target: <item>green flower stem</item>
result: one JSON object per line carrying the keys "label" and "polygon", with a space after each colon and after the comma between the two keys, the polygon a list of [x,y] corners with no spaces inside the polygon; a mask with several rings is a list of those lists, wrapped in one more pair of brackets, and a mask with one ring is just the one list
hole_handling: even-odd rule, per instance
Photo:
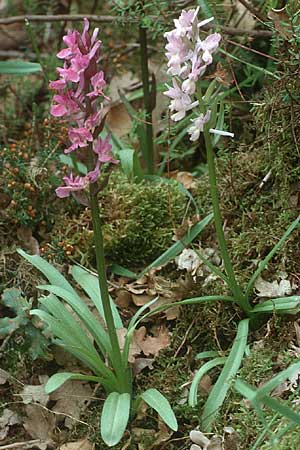
{"label": "green flower stem", "polygon": [[209,124],[204,125],[204,136],[207,155],[207,162],[208,166],[210,190],[213,208],[214,218],[218,242],[228,280],[229,286],[237,302],[247,315],[249,314],[252,309],[236,280],[233,268],[229,254],[223,229],[222,220],[219,202],[219,197],[217,185],[215,165],[213,148],[209,131]]}
{"label": "green flower stem", "polygon": [[140,57],[142,77],[143,88],[144,106],[146,114],[146,142],[145,157],[147,169],[148,174],[154,174],[154,154],[153,135],[152,112],[152,103],[151,99],[149,82],[148,59],[147,36],[146,28],[140,25],[139,30],[140,52]]}
{"label": "green flower stem", "polygon": [[110,340],[112,349],[111,360],[114,369],[119,383],[118,389],[119,393],[131,393],[131,385],[129,372],[126,369],[123,364],[122,357],[120,349],[112,312],[109,295],[106,276],[104,254],[103,239],[100,218],[100,213],[97,195],[94,188],[94,185],[90,184],[90,202],[94,235],[94,239],[99,286],[101,295],[105,319]]}

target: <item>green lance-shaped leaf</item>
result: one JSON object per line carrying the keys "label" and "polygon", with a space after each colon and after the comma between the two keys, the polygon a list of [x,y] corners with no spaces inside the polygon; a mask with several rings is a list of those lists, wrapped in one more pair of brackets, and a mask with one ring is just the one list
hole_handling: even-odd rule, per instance
{"label": "green lance-shaped leaf", "polygon": [[17,252],[35,267],[41,272],[42,272],[52,285],[59,286],[67,290],[76,295],[75,291],[68,281],[66,280],[62,274],[49,263],[44,259],[37,255],[30,255],[20,249],[17,249]]}
{"label": "green lance-shaped leaf", "polygon": [[137,274],[133,273],[122,267],[116,264],[113,265],[111,269],[115,274],[127,276],[133,278],[138,278],[142,276],[146,273],[151,269],[166,264],[172,260],[186,248],[204,229],[211,221],[213,217],[212,213],[206,216],[203,220],[196,224],[185,234],[183,238],[174,244],[154,261],[144,269],[141,273]]}
{"label": "green lance-shaped leaf", "polygon": [[219,365],[224,365],[226,361],[226,357],[217,357],[219,358],[214,358],[214,359],[205,363],[197,372],[194,377],[190,388],[188,402],[190,406],[195,407],[197,404],[198,385],[203,376],[210,370],[215,367]]}
{"label": "green lance-shaped leaf", "polygon": [[252,311],[254,313],[272,313],[272,312],[296,314],[299,310],[300,306],[300,296],[292,296],[288,297],[277,298],[265,301],[255,306]]}
{"label": "green lance-shaped leaf", "polygon": [[101,436],[104,442],[110,447],[116,445],[121,439],[124,433],[129,419],[130,407],[131,397],[130,399],[130,394],[126,393],[121,394],[117,392],[111,392],[105,401],[102,412],[100,428]]}
{"label": "green lance-shaped leaf", "polygon": [[42,71],[42,67],[39,63],[35,63],[23,61],[1,61],[0,64],[0,74],[6,74],[25,75]]}
{"label": "green lance-shaped leaf", "polygon": [[219,408],[220,408],[223,403],[227,393],[231,385],[233,379],[240,367],[247,343],[247,339],[249,326],[249,319],[244,319],[239,323],[236,337],[234,341],[229,355],[226,361],[223,369],[217,381],[213,387],[205,404],[202,416],[202,426],[205,431],[210,429],[211,425],[214,420]]}
{"label": "green lance-shaped leaf", "polygon": [[178,427],[177,421],[173,411],[168,401],[157,389],[151,388],[142,393],[139,397],[158,413],[161,418],[172,430],[177,431]]}
{"label": "green lance-shaped leaf", "polygon": [[102,383],[103,379],[100,377],[84,375],[83,374],[75,373],[61,372],[55,374],[50,377],[45,386],[45,391],[48,395],[49,394],[61,387],[67,381],[73,379],[71,380],[92,381],[98,383]]}
{"label": "green lance-shaped leaf", "polygon": [[104,356],[111,353],[111,346],[108,335],[99,321],[95,317],[78,295],[74,295],[68,291],[64,289],[57,286],[47,285],[40,285],[42,286],[37,286],[39,289],[46,290],[60,297],[66,301],[72,308],[92,335],[95,341],[101,350]]}
{"label": "green lance-shaped leaf", "polygon": [[[79,266],[73,266],[71,271],[72,275],[75,280],[82,288],[86,292],[93,302],[101,316],[105,321],[104,313],[99,285],[98,278]],[[116,306],[110,298],[110,302],[115,326],[117,329],[123,327],[122,321]]]}

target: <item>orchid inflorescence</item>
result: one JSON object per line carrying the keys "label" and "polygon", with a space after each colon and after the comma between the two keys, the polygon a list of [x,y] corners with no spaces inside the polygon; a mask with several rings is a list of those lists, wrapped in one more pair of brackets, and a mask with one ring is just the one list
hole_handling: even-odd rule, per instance
{"label": "orchid inflorescence", "polygon": [[[213,54],[217,49],[222,36],[218,33],[214,33],[201,40],[199,33],[202,27],[213,20],[213,17],[199,22],[197,16],[200,7],[186,11],[184,9],[178,19],[174,19],[175,29],[164,34],[168,42],[165,47],[167,51],[166,55],[168,59],[168,72],[172,77],[173,87],[168,86],[168,90],[164,94],[172,99],[169,107],[172,113],[171,119],[175,121],[179,121],[185,117],[187,112],[195,108],[199,107],[199,99],[197,89],[197,82],[205,72],[207,68],[213,61]],[[203,130],[204,125],[210,121],[211,116],[211,112],[208,108],[205,112],[199,111],[199,116],[191,120],[192,124],[188,130],[191,141],[196,141]],[[218,130],[210,129],[211,133],[229,136],[234,136],[232,134]]]}
{"label": "orchid inflorescence", "polygon": [[60,78],[55,81],[51,81],[49,87],[57,91],[53,98],[53,103],[50,112],[54,117],[63,117],[69,125],[68,135],[71,143],[69,147],[64,150],[66,154],[84,149],[84,159],[95,166],[84,176],[75,176],[71,174],[63,178],[65,185],[56,189],[57,196],[61,198],[67,197],[72,193],[79,201],[84,202],[83,192],[91,183],[95,183],[99,177],[102,164],[107,163],[118,163],[111,155],[112,146],[109,142],[109,135],[104,139],[98,136],[103,127],[103,99],[109,100],[104,91],[106,84],[103,71],[98,71],[97,66],[101,41],[97,39],[99,29],[95,29],[91,36],[89,32],[89,21],[84,18],[84,28],[81,35],[77,30],[70,31],[62,38],[67,47],[58,53],[57,57],[64,60],[64,66],[56,68]]}

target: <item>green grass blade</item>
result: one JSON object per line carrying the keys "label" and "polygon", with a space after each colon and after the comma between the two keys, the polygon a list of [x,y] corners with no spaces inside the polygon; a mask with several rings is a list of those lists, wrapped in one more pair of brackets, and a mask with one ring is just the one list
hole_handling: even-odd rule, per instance
{"label": "green grass blade", "polygon": [[147,273],[151,269],[165,264],[172,260],[186,248],[204,229],[213,219],[213,214],[211,213],[206,216],[203,220],[196,224],[187,232],[183,238],[174,244],[166,251],[159,257],[144,269],[139,275],[139,277]]}
{"label": "green grass blade", "polygon": [[264,260],[260,262],[257,269],[254,273],[250,279],[246,289],[246,296],[248,299],[250,295],[254,286],[256,280],[261,273],[266,267],[271,259],[274,255],[279,249],[289,236],[294,230],[298,225],[300,219],[299,215],[296,220],[292,222],[292,223],[285,232],[281,238],[278,242],[264,259]]}
{"label": "green grass blade", "polygon": [[102,352],[104,357],[111,352],[111,346],[108,335],[99,321],[95,317],[78,295],[74,295],[68,291],[64,289],[57,286],[47,285],[43,285],[41,286],[37,286],[38,289],[46,290],[56,295],[64,300],[71,306],[73,310],[78,316],[92,335]]}
{"label": "green grass blade", "polygon": [[209,261],[209,259],[203,256],[198,250],[194,249],[193,249],[201,261],[216,275],[222,279],[227,285],[228,283],[228,278],[219,268]]}
{"label": "green grass blade", "polygon": [[129,418],[130,409],[130,405],[131,399],[129,394],[125,393],[121,394],[117,392],[111,392],[105,401],[102,412],[101,418],[101,422],[100,426],[101,436],[104,442],[110,447],[111,447],[119,443],[125,431]]}
{"label": "green grass blade", "polygon": [[[93,302],[104,321],[105,320],[104,313],[99,285],[98,278],[79,266],[73,266],[71,271],[72,275],[75,280],[82,288],[86,292]],[[116,306],[110,297],[110,301],[114,320],[115,328],[123,328],[122,320],[119,314]]]}
{"label": "green grass blade", "polygon": [[40,64],[38,63],[29,62],[23,61],[1,61],[0,64],[0,74],[5,74],[26,75],[32,73],[41,72],[42,68]]}
{"label": "green grass blade", "polygon": [[218,351],[204,351],[199,353],[195,356],[195,360],[199,360],[209,358],[219,357],[220,356],[220,352]]}
{"label": "green grass blade", "polygon": [[226,360],[226,357],[219,357],[207,362],[199,369],[194,377],[190,388],[188,402],[189,406],[195,407],[197,405],[198,385],[201,379],[208,371],[217,366],[225,364]]}
{"label": "green grass blade", "polygon": [[44,259],[37,255],[29,255],[21,249],[17,249],[17,252],[23,257],[31,264],[41,272],[43,273],[50,283],[54,285],[59,286],[69,291],[74,294],[77,294],[73,288],[63,275],[49,263]]}
{"label": "green grass blade", "polygon": [[[214,16],[215,15],[213,11],[213,10],[207,0],[197,0],[197,3],[200,7],[200,12],[201,16],[204,15],[204,19],[208,19]],[[215,23],[219,23],[218,22],[215,18]]]}
{"label": "green grass blade", "polygon": [[236,374],[240,367],[247,343],[249,324],[249,319],[244,319],[239,323],[236,337],[234,341],[230,352],[223,369],[217,381],[213,387],[205,404],[202,416],[202,427],[204,431],[209,430],[221,405],[222,405],[228,391],[232,383],[233,378]]}
{"label": "green grass blade", "polygon": [[178,427],[177,421],[173,411],[167,399],[156,389],[151,388],[147,390],[139,396],[146,402],[146,403],[158,413],[161,418],[172,430],[177,431]]}
{"label": "green grass blade", "polygon": [[254,313],[265,313],[280,312],[291,313],[295,314],[295,313],[299,312],[300,302],[300,296],[291,296],[289,297],[277,298],[270,300],[264,302],[255,306],[252,311]]}
{"label": "green grass blade", "polygon": [[102,381],[102,377],[90,376],[77,373],[60,372],[51,376],[48,380],[45,386],[45,391],[48,395],[49,394],[56,390],[60,387],[67,381],[72,379],[75,380],[89,381],[93,381],[97,383],[101,383]]}

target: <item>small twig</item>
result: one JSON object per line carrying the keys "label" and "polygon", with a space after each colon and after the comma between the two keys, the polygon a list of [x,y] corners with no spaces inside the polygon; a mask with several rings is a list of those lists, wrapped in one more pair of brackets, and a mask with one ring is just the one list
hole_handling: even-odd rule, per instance
{"label": "small twig", "polygon": [[16,448],[27,448],[32,446],[36,444],[38,444],[42,442],[40,439],[36,439],[27,441],[20,442],[16,442],[14,443],[1,446],[0,445],[0,450],[4,450]]}
{"label": "small twig", "polygon": [[180,351],[184,345],[190,332],[190,331],[194,325],[196,320],[196,318],[194,318],[188,328],[181,343],[177,349],[174,356],[176,358],[178,355]]}
{"label": "small twig", "polygon": [[[25,23],[26,18],[30,22],[50,22],[69,21],[74,22],[83,20],[85,18],[95,22],[102,23],[120,22],[124,21],[124,18],[106,15],[80,14],[73,15],[65,14],[59,15],[29,15],[13,16],[5,18],[0,18],[0,25],[6,25],[14,23]],[[216,28],[219,28],[223,33],[231,35],[244,35],[256,37],[270,37],[274,34],[273,31],[265,30],[252,30],[238,29],[221,25],[208,24],[202,28],[208,30]],[[126,18],[127,22],[139,23],[140,19]],[[149,16],[149,19],[158,21],[159,17],[153,16]]]}
{"label": "small twig", "polygon": [[261,21],[264,22],[266,22],[266,18],[254,7],[247,1],[245,0],[239,0],[240,3],[252,14]]}

